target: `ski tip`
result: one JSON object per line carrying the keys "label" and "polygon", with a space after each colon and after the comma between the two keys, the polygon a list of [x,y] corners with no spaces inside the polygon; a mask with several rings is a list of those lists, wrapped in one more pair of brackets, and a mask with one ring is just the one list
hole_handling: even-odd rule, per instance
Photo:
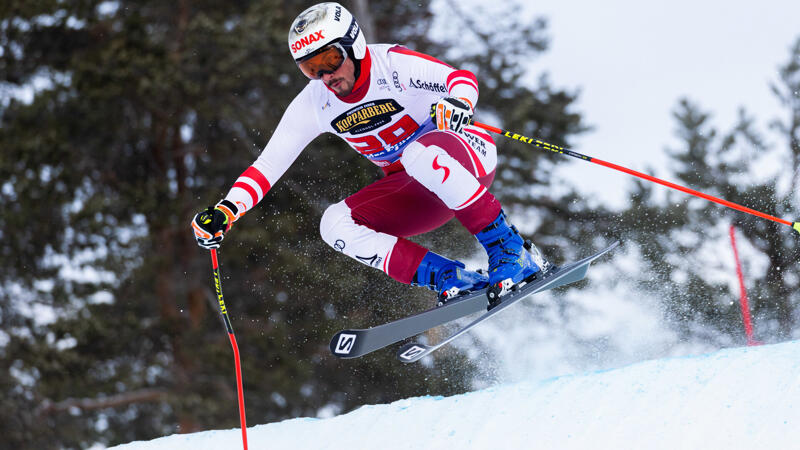
{"label": "ski tip", "polygon": [[399,349],[397,353],[397,357],[401,362],[406,363],[411,363],[415,362],[419,360],[423,357],[430,353],[430,347],[423,344],[415,343],[410,343],[403,346]]}
{"label": "ski tip", "polygon": [[335,334],[332,338],[329,345],[330,350],[333,355],[339,358],[353,358],[361,355],[357,351],[360,343],[357,332],[350,330],[344,330]]}
{"label": "ski tip", "polygon": [[794,222],[792,225],[792,227],[796,232],[800,233],[800,222]]}

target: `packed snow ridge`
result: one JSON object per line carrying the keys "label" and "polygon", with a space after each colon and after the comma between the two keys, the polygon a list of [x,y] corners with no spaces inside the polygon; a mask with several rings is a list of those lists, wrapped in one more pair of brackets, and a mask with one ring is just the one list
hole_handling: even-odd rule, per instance
{"label": "packed snow ridge", "polygon": [[[800,449],[800,341],[767,346],[729,349],[708,355],[649,361],[614,370],[503,385],[452,397],[423,397],[406,399],[389,404],[364,406],[352,412],[328,419],[300,418],[248,428],[248,437],[250,449],[529,449]],[[240,429],[232,429],[170,436],[147,442],[136,442],[116,447],[122,450],[153,450],[182,449],[201,450],[242,448]]]}

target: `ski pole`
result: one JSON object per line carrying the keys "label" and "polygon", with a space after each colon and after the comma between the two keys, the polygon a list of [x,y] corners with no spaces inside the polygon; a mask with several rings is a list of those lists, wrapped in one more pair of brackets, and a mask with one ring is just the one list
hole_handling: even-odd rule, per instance
{"label": "ski pole", "polygon": [[742,267],[736,242],[735,232],[735,228],[732,223],[729,228],[729,232],[736,268],[737,276],[740,288],[740,304],[742,317],[747,344],[749,346],[759,345],[759,343],[753,339],[753,329],[749,305]]}
{"label": "ski pole", "polygon": [[714,202],[730,208],[782,224],[791,227],[800,234],[800,222],[791,222],[741,205],[719,198],[685,187],[630,169],[567,149],[562,147],[495,127],[474,121],[470,124],[483,129],[533,146],[542,149],[569,156],[613,169],[665,186],[681,191],[688,194]]}
{"label": "ski pole", "polygon": [[238,347],[230,319],[228,315],[222,292],[221,279],[216,248],[211,250],[211,254],[215,287],[220,311],[224,321],[233,350],[235,362],[235,367],[237,382],[237,388],[239,407],[240,423],[242,432],[243,446],[244,450],[248,450],[247,439],[245,410],[241,369],[240,358]]}

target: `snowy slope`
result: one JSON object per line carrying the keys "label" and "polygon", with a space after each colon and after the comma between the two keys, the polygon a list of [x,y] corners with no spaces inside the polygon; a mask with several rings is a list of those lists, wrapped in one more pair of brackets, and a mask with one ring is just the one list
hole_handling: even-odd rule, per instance
{"label": "snowy slope", "polygon": [[[301,418],[249,428],[249,449],[485,449],[500,448],[525,449],[800,449],[800,341],[768,346],[731,349],[701,356],[649,361],[614,370],[516,383],[447,398],[435,397],[412,398],[387,405],[365,406],[347,414],[328,419]],[[127,450],[206,449],[241,449],[241,432],[235,429],[165,437],[148,442],[136,442],[114,448]]]}

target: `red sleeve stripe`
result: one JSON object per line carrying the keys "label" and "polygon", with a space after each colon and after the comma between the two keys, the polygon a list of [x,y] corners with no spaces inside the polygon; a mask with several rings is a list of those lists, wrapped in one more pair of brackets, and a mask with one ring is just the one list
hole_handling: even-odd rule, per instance
{"label": "red sleeve stripe", "polygon": [[471,82],[462,80],[460,80],[453,83],[453,84],[449,86],[448,91],[451,94],[453,89],[456,85],[461,84],[465,84],[471,87],[476,91],[478,91],[478,87]]}
{"label": "red sleeve stripe", "polygon": [[268,192],[271,186],[269,182],[266,178],[258,169],[251,165],[239,178],[249,178],[256,182],[260,188],[262,193],[262,196]]}
{"label": "red sleeve stripe", "polygon": [[455,78],[464,78],[472,80],[477,86],[478,82],[476,76],[470,71],[461,69],[463,70],[456,70],[449,75],[447,79],[447,84],[450,84],[451,80]]}
{"label": "red sleeve stripe", "polygon": [[[236,181],[237,184],[243,185],[247,185],[252,191],[256,193],[257,200],[263,199],[265,192],[257,182],[251,178],[246,177],[241,175]],[[241,188],[245,189],[244,187]]]}
{"label": "red sleeve stripe", "polygon": [[236,181],[232,188],[239,188],[247,192],[252,197],[252,205],[254,206],[261,200],[271,187],[270,184],[266,178],[257,168],[250,166]]}
{"label": "red sleeve stripe", "polygon": [[466,83],[472,85],[478,91],[478,82],[476,76],[471,72],[467,70],[456,70],[449,75],[447,79],[446,83],[448,90],[452,90],[453,86],[460,83]]}
{"label": "red sleeve stripe", "polygon": [[240,181],[237,181],[232,188],[239,188],[244,190],[251,196],[252,200],[252,205],[254,206],[258,203],[260,199],[258,194],[254,188],[248,184]]}
{"label": "red sleeve stripe", "polygon": [[431,56],[411,50],[405,47],[399,45],[395,45],[388,50],[390,52],[394,52],[407,55],[414,56],[433,62],[452,68],[453,67]]}

